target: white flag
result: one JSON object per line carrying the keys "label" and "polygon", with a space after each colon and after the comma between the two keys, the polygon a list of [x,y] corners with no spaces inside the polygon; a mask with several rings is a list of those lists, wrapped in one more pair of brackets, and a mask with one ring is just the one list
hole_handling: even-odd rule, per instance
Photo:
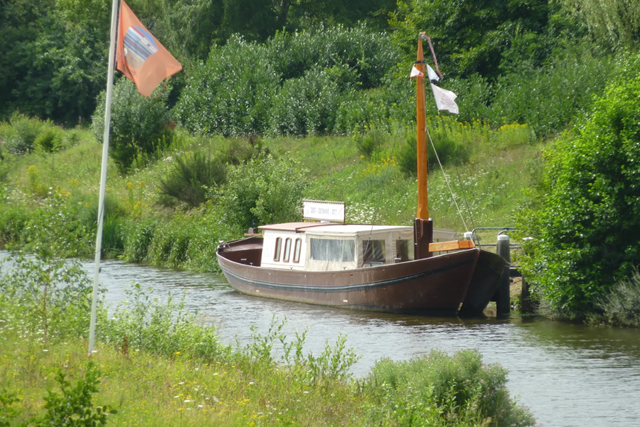
{"label": "white flag", "polygon": [[455,114],[459,114],[459,110],[457,105],[455,102],[457,95],[451,91],[440,88],[432,83],[431,85],[434,97],[436,101],[438,111],[439,110],[445,110],[451,113]]}
{"label": "white flag", "polygon": [[439,77],[433,69],[428,64],[426,65],[427,69],[427,73],[430,81],[439,81],[440,78]]}
{"label": "white flag", "polygon": [[410,74],[410,78],[419,77],[424,77],[424,74],[420,71],[414,66],[413,66]]}

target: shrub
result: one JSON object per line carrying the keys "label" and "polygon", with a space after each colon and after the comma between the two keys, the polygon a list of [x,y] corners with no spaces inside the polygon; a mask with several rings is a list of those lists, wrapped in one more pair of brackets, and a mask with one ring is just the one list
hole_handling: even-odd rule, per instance
{"label": "shrub", "polygon": [[[438,158],[443,165],[448,164],[462,164],[469,160],[470,152],[469,148],[456,140],[449,128],[448,122],[445,118],[428,123],[429,130],[437,152],[437,158],[428,136],[426,142],[427,146],[428,168],[429,171],[439,167]],[[398,165],[406,174],[413,175],[417,175],[417,135],[411,130],[407,130],[404,143],[399,152],[398,157]]]}
{"label": "shrub", "polygon": [[266,47],[253,43],[247,42],[238,36],[232,36],[223,47],[214,46],[206,63],[195,66],[188,78],[179,100],[174,109],[182,125],[193,132],[206,135],[221,134],[227,136],[262,134],[268,129],[268,117],[279,79],[278,75],[268,60]]}
{"label": "shrub", "polygon": [[228,182],[212,195],[226,216],[226,223],[231,227],[235,227],[241,230],[264,224],[279,223],[300,220],[303,192],[307,185],[305,174],[296,161],[288,157],[278,160],[269,155],[252,159],[247,164],[229,169]]}
{"label": "shrub", "polygon": [[21,333],[36,340],[41,339],[45,341],[84,337],[88,331],[91,311],[92,287],[78,261],[70,262],[39,255],[28,258],[19,254],[15,257],[15,266],[0,279],[0,306],[8,321],[12,319],[24,329]]}
{"label": "shrub", "polygon": [[496,125],[511,123],[528,124],[539,136],[550,136],[558,132],[580,114],[589,110],[593,101],[594,95],[600,93],[604,87],[610,72],[610,61],[605,58],[596,58],[583,49],[578,49],[579,53],[557,57],[545,67],[533,68],[525,64],[518,70],[499,78],[493,86],[495,94],[487,111],[487,116],[478,116],[482,119],[486,118]]}
{"label": "shrub", "polygon": [[105,217],[103,225],[102,242],[102,253],[112,255],[120,255],[124,249],[124,219],[118,215],[110,214],[105,214]]}
{"label": "shrub", "polygon": [[173,197],[186,203],[191,207],[195,207],[206,201],[206,194],[207,188],[216,187],[222,184],[226,181],[226,166],[219,159],[215,159],[210,156],[200,152],[194,152],[176,158],[172,168],[167,177],[160,180],[160,189],[162,193],[168,196]]}
{"label": "shrub", "polygon": [[[479,351],[473,350],[463,350],[450,357],[444,352],[433,350],[428,355],[401,362],[384,359],[376,363],[370,374],[364,381],[365,390],[369,389],[375,401],[368,410],[371,425],[487,425],[487,420],[496,425],[532,426],[535,422],[532,416],[523,408],[518,406],[510,399],[506,384],[506,371],[498,365],[484,365]],[[386,402],[395,402],[388,406]]]}
{"label": "shrub", "polygon": [[8,151],[14,154],[22,154],[34,150],[34,142],[45,126],[50,126],[50,122],[43,122],[36,118],[30,118],[24,115],[15,112],[10,119],[10,123],[11,127],[8,131],[5,137],[6,141],[5,144]]}
{"label": "shrub", "polygon": [[337,84],[325,70],[311,70],[301,77],[285,81],[282,87],[277,93],[273,102],[273,107],[270,111],[270,127],[273,134],[294,135],[301,135],[325,133],[333,130],[337,108],[340,104],[340,92]]}
{"label": "shrub", "polygon": [[334,133],[346,134],[353,132],[362,132],[367,126],[374,125],[378,127],[388,126],[390,122],[407,123],[415,122],[415,109],[410,108],[415,104],[415,90],[406,79],[397,79],[391,76],[385,81],[386,85],[378,88],[353,92],[344,98],[337,112]]}
{"label": "shrub", "polygon": [[[114,85],[111,113],[110,144],[109,153],[118,166],[121,172],[126,172],[137,159],[144,163],[145,158],[168,144],[173,132],[169,125],[171,121],[171,116],[167,107],[167,100],[170,90],[156,89],[153,95],[147,98],[139,94],[134,84],[126,78],[122,78]],[[101,92],[98,102],[98,106],[92,118],[92,123],[91,127],[97,140],[102,141],[104,129],[105,92]]]}
{"label": "shrub", "polygon": [[546,151],[546,162],[540,181],[528,207],[516,221],[524,237],[534,238],[527,246],[522,262],[528,281],[558,315],[570,317],[581,317],[598,310],[597,301],[611,291],[616,281],[622,280],[633,273],[633,267],[640,264],[640,159],[640,112],[638,100],[640,96],[640,79],[635,78],[610,85],[603,97],[596,102],[592,116],[573,134],[567,134],[550,150]]}
{"label": "shrub", "polygon": [[383,133],[375,127],[371,127],[363,134],[357,133],[352,137],[360,154],[367,158],[371,158],[373,154],[380,150],[384,144],[385,139]]}
{"label": "shrub", "polygon": [[14,206],[9,206],[0,201],[0,243],[15,243],[20,240],[23,230],[29,219],[29,211],[25,208]]}
{"label": "shrub", "polygon": [[640,327],[640,273],[636,270],[628,279],[624,279],[618,282],[609,293],[596,302],[597,307],[603,311],[603,318],[609,323],[618,326],[623,326]]}
{"label": "shrub", "polygon": [[59,128],[55,127],[49,127],[38,135],[33,144],[36,151],[41,151],[47,153],[51,153],[57,151],[62,147],[63,143],[63,133]]}
{"label": "shrub", "polygon": [[49,390],[44,398],[46,413],[30,421],[37,427],[51,426],[56,425],[74,427],[107,425],[107,414],[116,414],[117,412],[107,405],[95,407],[92,401],[93,395],[97,393],[100,382],[100,371],[94,362],[88,361],[85,378],[79,379],[75,386],[66,380],[66,375],[62,370],[58,371],[55,380],[59,383],[61,390],[61,395]]}
{"label": "shrub", "polygon": [[130,221],[124,229],[125,236],[124,239],[124,258],[126,261],[140,263],[146,259],[151,242],[153,238],[157,222],[154,220],[149,219],[144,221]]}
{"label": "shrub", "polygon": [[342,26],[325,27],[321,25],[303,32],[290,33],[286,32],[279,32],[266,44],[270,62],[283,81],[294,78],[300,78],[310,70],[323,69],[346,66],[353,70],[361,87],[367,89],[379,86],[387,72],[395,66],[400,57],[399,51],[386,33],[373,31],[364,24],[360,24],[353,28],[346,28]]}

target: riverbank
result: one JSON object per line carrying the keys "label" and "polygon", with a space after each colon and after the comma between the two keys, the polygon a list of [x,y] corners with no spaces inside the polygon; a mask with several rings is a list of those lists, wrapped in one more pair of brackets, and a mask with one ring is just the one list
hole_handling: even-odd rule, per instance
{"label": "riverbank", "polygon": [[[153,155],[143,159],[126,175],[121,174],[110,159],[103,250],[105,256],[151,265],[200,271],[216,271],[215,250],[218,241],[241,237],[247,227],[259,225],[264,221],[280,219],[275,212],[288,212],[287,220],[299,219],[299,198],[346,201],[347,221],[352,223],[411,224],[417,203],[416,182],[409,169],[415,164],[409,129],[399,128],[375,129],[354,137],[327,137],[254,139],[200,138],[178,132],[172,142]],[[5,159],[0,162],[0,242],[31,251],[45,247],[61,256],[92,256],[94,243],[101,147],[88,130],[78,129],[59,131],[59,147],[50,152],[38,150],[15,156],[5,152]],[[507,126],[494,130],[480,123],[466,125],[439,117],[430,123],[445,169],[444,175],[435,162],[429,180],[430,210],[436,226],[461,231],[478,226],[513,226],[513,212],[526,199],[521,190],[529,186],[536,171],[540,152],[545,144],[536,142],[529,128],[522,125]],[[195,206],[162,192],[163,184],[178,169],[180,162],[207,157],[228,160],[229,173],[235,173],[229,185],[208,188],[204,203]],[[282,176],[287,176],[285,184],[296,183],[297,187],[281,186]],[[249,167],[244,164],[253,156],[259,157]],[[452,196],[444,179],[446,174],[453,191]],[[189,193],[188,184],[180,192]],[[296,194],[291,200],[283,196]],[[461,210],[456,210],[454,198]]]}
{"label": "riverbank", "polygon": [[[214,328],[207,326],[184,309],[184,303],[158,299],[140,286],[134,286],[127,295],[126,302],[107,316],[102,304],[99,308],[98,346],[92,358],[101,374],[90,407],[107,406],[116,412],[106,418],[117,425],[325,425],[435,425],[448,426],[507,425],[526,426],[534,424],[531,416],[510,399],[506,387],[506,371],[499,366],[483,362],[479,351],[464,350],[450,356],[437,350],[403,363],[380,359],[365,376],[354,378],[349,370],[358,357],[347,345],[347,337],[341,337],[333,344],[327,343],[322,351],[312,354],[305,349],[306,332],[287,337],[282,331],[283,324],[274,321],[264,334],[253,329],[251,341],[245,345],[230,346],[221,342]],[[89,311],[87,279],[74,265],[33,259],[18,261],[18,269],[8,272],[0,281],[0,390],[5,398],[12,396],[13,422],[25,421],[46,413],[43,397],[48,388],[64,400],[55,377],[62,371],[71,385],[66,387],[68,395],[87,371],[86,330]],[[0,409],[0,417],[12,416],[5,403]]]}

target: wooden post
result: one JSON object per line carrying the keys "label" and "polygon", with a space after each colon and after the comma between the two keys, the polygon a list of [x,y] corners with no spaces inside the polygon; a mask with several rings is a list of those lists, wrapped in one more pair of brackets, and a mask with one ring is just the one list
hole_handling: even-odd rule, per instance
{"label": "wooden post", "polygon": [[497,243],[497,253],[504,258],[507,262],[502,275],[500,286],[494,295],[496,302],[497,315],[506,315],[510,314],[510,245],[510,241],[509,236],[505,234],[506,235],[499,235]]}
{"label": "wooden post", "polygon": [[534,312],[530,296],[529,286],[524,276],[521,277],[522,283],[521,281],[522,286],[521,297],[521,311],[524,315],[524,313],[532,313]]}
{"label": "wooden post", "polygon": [[433,240],[433,224],[431,219],[427,220],[423,220],[417,217],[414,221],[414,255],[415,259],[421,259],[430,257],[433,255],[429,251],[429,245]]}

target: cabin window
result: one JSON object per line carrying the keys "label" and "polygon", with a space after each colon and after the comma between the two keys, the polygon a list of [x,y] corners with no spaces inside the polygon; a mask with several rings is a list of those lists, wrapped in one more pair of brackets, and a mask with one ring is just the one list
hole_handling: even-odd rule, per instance
{"label": "cabin window", "polygon": [[396,240],[396,257],[395,262],[401,262],[408,261],[413,259],[413,248],[412,241],[406,240]]}
{"label": "cabin window", "polygon": [[384,264],[386,260],[385,255],[385,240],[364,240],[363,243],[363,264]]}
{"label": "cabin window", "polygon": [[287,238],[285,241],[284,253],[283,258],[283,262],[289,262],[291,249],[291,242],[292,244],[291,238]]}
{"label": "cabin window", "polygon": [[299,263],[300,261],[302,242],[300,238],[297,238],[295,242],[293,261],[295,263]]}
{"label": "cabin window", "polygon": [[282,238],[278,237],[276,240],[274,254],[274,260],[275,262],[279,262],[280,260],[280,255],[282,243]]}
{"label": "cabin window", "polygon": [[348,262],[353,262],[355,258],[355,240],[335,239],[318,239],[310,238],[310,259],[321,261]]}

